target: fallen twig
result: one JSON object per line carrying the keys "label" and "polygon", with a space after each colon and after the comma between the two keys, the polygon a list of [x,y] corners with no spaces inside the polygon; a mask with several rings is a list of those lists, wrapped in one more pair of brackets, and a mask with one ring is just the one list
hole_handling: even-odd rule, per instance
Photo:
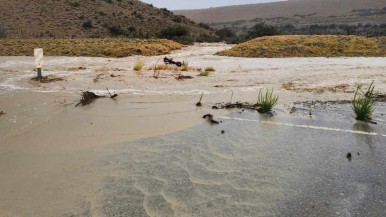
{"label": "fallen twig", "polygon": [[203,97],[204,93],[205,92],[203,92],[199,100],[196,104],[197,107],[201,107],[202,105],[201,101]]}
{"label": "fallen twig", "polygon": [[192,76],[187,76],[180,74],[176,75],[173,75],[174,78],[175,76],[176,80],[194,79],[193,78]]}
{"label": "fallen twig", "polygon": [[219,124],[220,122],[213,119],[214,118],[212,114],[207,114],[203,116],[203,118],[208,120],[211,124]]}
{"label": "fallen twig", "polygon": [[116,93],[113,95],[112,95],[107,87],[106,88],[109,94],[111,99],[113,99],[118,96]]}
{"label": "fallen twig", "polygon": [[216,103],[213,107],[212,105],[212,109],[232,109],[236,108],[239,109],[243,109],[258,110],[259,106],[258,104],[253,104],[246,102],[238,102],[234,103]]}

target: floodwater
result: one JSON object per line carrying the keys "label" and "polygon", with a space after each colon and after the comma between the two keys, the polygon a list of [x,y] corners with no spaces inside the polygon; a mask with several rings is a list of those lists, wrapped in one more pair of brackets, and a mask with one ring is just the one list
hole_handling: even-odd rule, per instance
{"label": "floodwater", "polygon": [[[174,71],[162,71],[159,79],[152,78],[153,71],[146,68],[155,64],[160,57],[96,58],[74,57],[47,57],[43,74],[61,77],[63,81],[42,84],[29,81],[34,74],[32,57],[0,57],[0,110],[6,113],[0,116],[0,217],[39,217],[174,216],[386,216],[385,165],[386,150],[385,104],[377,104],[375,114],[376,125],[355,121],[350,106],[345,104],[315,105],[311,108],[299,106],[295,101],[351,100],[357,83],[369,84],[374,79],[377,92],[386,92],[385,58],[307,58],[263,59],[220,57],[212,54],[230,46],[219,44],[203,44],[184,48],[169,55],[176,60],[185,60],[190,66],[204,68],[211,65],[217,70],[206,77],[196,77],[197,71],[181,72],[185,75],[192,75],[194,79],[178,81],[173,77]],[[274,87],[280,101],[272,117],[249,111],[212,110],[211,106],[217,102],[242,101],[255,102],[259,90]],[[104,97],[85,107],[74,107],[82,90],[90,90],[107,95],[106,87],[120,95],[114,100]],[[201,116],[211,112],[216,120],[223,121],[218,125],[211,125]],[[134,72],[131,67],[138,61],[144,61],[146,66],[141,72]],[[194,107],[202,93],[205,93],[201,108]],[[299,107],[290,115],[291,106]]]}
{"label": "floodwater", "polygon": [[[234,112],[218,119],[223,121],[220,125],[203,124],[183,131],[111,146],[109,152],[103,154],[97,163],[100,167],[110,171],[110,175],[102,178],[97,207],[102,216],[384,216],[386,212],[386,134],[386,122],[382,115],[378,115],[378,125],[371,125],[354,121],[350,116],[349,105],[342,105],[340,111],[315,111],[310,118],[307,111],[300,111],[293,115],[261,115],[254,112]],[[92,213],[94,207],[86,207],[83,213]],[[384,104],[377,107],[381,112],[386,112]],[[346,158],[348,153],[352,155],[351,159]]]}

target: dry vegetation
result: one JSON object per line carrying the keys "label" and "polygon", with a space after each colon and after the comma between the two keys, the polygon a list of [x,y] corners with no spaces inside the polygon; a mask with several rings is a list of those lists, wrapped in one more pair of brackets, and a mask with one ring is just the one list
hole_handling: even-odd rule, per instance
{"label": "dry vegetation", "polygon": [[188,64],[184,64],[182,67],[174,66],[176,65],[159,64],[161,65],[152,66],[148,68],[148,70],[163,71],[199,71],[199,68],[189,66]]}
{"label": "dry vegetation", "polygon": [[100,38],[112,36],[125,36],[135,38],[153,37],[158,35],[164,30],[170,27],[180,26],[188,29],[191,35],[212,34],[212,31],[197,24],[183,16],[177,15],[166,9],[161,9],[157,8],[138,0],[31,0],[0,0],[0,37],[23,38],[80,38]]}
{"label": "dry vegetation", "polygon": [[142,55],[147,56],[167,54],[173,50],[180,49],[183,45],[169,40],[144,40],[134,39],[112,38],[106,38],[104,39],[0,39],[0,56],[29,56],[33,55],[33,49],[39,47],[43,48],[45,56],[79,56],[102,57],[124,57],[134,55]]}
{"label": "dry vegetation", "polygon": [[[186,10],[175,11],[175,13],[180,14],[199,22],[211,23],[230,22],[238,22],[249,21],[255,19],[274,18],[281,19],[282,23],[287,18],[293,17],[292,20],[300,23],[307,22],[307,17],[303,16],[325,18],[329,17],[333,18],[339,16],[345,15],[353,10],[375,8],[381,9],[386,6],[384,0],[376,0],[372,1],[368,0],[291,0],[289,1],[284,1],[259,4],[238,5],[232,6],[206,9]],[[359,22],[352,16],[348,17],[355,22]]]}
{"label": "dry vegetation", "polygon": [[349,56],[347,57],[363,56],[367,57],[374,56],[386,56],[385,37],[379,38],[370,38],[359,36],[345,36],[329,35],[299,36],[292,35],[288,36],[273,36],[257,38],[238,45],[228,50],[222,51],[218,53],[219,55],[241,57],[260,57],[264,58],[287,57],[328,57]]}

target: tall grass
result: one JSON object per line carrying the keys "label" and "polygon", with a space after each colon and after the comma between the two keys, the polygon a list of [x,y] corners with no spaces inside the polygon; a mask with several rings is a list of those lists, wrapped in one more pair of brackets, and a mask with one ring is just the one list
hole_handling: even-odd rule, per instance
{"label": "tall grass", "polygon": [[[365,121],[369,121],[372,119],[372,115],[374,111],[374,87],[373,82],[372,82],[365,94],[361,90],[361,85],[357,87],[356,91],[355,92],[354,98],[352,102],[352,108],[354,112],[356,115],[356,119],[358,120]],[[359,92],[360,91],[362,92],[361,96]]]}
{"label": "tall grass", "polygon": [[273,107],[277,104],[279,98],[277,95],[273,95],[273,88],[272,90],[268,90],[268,88],[264,94],[260,89],[257,102],[257,104],[261,107],[257,110],[262,113],[266,113],[272,111]]}

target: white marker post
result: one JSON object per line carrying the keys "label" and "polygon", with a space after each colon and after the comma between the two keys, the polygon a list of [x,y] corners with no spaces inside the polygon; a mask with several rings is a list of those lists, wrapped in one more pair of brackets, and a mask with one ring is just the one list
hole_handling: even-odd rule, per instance
{"label": "white marker post", "polygon": [[41,71],[43,64],[43,49],[41,48],[38,48],[34,49],[35,64],[37,71],[37,77],[38,79],[42,78],[42,69]]}

